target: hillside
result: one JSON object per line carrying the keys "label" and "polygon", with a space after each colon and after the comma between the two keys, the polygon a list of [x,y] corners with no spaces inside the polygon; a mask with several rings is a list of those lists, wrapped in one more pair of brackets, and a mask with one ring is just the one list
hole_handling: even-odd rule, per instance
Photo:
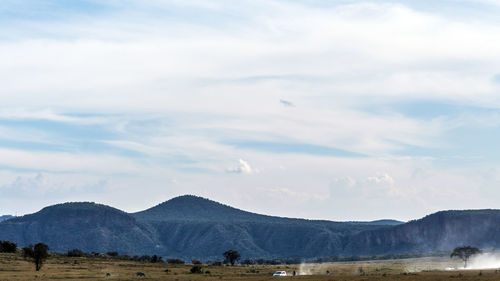
{"label": "hillside", "polygon": [[152,239],[152,234],[148,227],[140,224],[130,215],[117,209],[108,206],[92,203],[84,202],[82,203],[66,203],[47,207],[36,213],[10,219],[0,223],[0,240],[16,241],[20,245],[25,245],[37,243],[41,241],[49,245],[50,249],[54,251],[65,251],[76,248],[89,252],[93,251],[103,252],[115,249],[119,249],[124,252],[136,253],[143,253],[152,251],[155,245]]}
{"label": "hillside", "polygon": [[363,230],[379,228],[381,226],[371,225],[361,225],[339,222],[311,220],[276,217],[257,214],[244,211],[196,196],[187,195],[172,199],[147,210],[133,214],[137,220],[151,225],[157,232],[162,251],[174,256],[182,256],[195,257],[202,253],[205,258],[220,258],[220,253],[230,248],[237,248],[244,256],[257,258],[292,257],[308,257],[340,254],[343,237]]}
{"label": "hillside", "polygon": [[500,210],[442,211],[405,224],[391,219],[371,222],[336,222],[275,217],[251,213],[196,196],[182,196],[170,200],[144,211],[130,214],[108,206],[92,203],[67,203],[47,207],[36,213],[0,222],[0,240],[11,240],[26,245],[43,241],[56,251],[64,251],[75,248],[89,252],[94,251],[99,252],[116,251],[129,255],[156,254],[166,257],[213,259],[219,259],[226,249],[236,249],[246,258],[306,258],[336,256],[424,253],[450,250],[456,246],[469,244],[477,246],[494,248],[500,246]]}
{"label": "hillside", "polygon": [[346,246],[346,253],[352,253],[370,255],[374,254],[413,253],[424,253],[440,251],[448,251],[457,246],[466,245],[473,245],[482,248],[497,248],[500,244],[500,210],[465,210],[463,211],[442,211],[427,216],[419,220],[415,220],[407,223],[389,228],[365,231],[354,235]]}

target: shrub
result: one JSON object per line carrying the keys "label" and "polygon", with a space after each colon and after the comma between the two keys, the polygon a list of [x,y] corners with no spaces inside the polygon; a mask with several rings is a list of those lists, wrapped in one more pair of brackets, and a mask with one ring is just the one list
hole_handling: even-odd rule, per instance
{"label": "shrub", "polygon": [[151,262],[151,257],[148,255],[142,255],[144,256],[140,256],[138,259],[139,261],[144,262]]}
{"label": "shrub", "polygon": [[115,251],[110,251],[105,254],[112,257],[115,257],[119,255],[119,253]]}
{"label": "shrub", "polygon": [[182,260],[177,258],[169,258],[171,259],[167,259],[167,263],[172,264],[184,264],[186,263]]}
{"label": "shrub", "polygon": [[241,262],[243,265],[254,265],[256,262],[252,259],[246,259]]}
{"label": "shrub", "polygon": [[161,256],[153,255],[151,258],[151,262],[154,263],[163,262],[162,258]]}
{"label": "shrub", "polygon": [[78,249],[72,249],[74,250],[70,250],[67,252],[67,256],[70,257],[82,257],[84,254],[84,252]]}
{"label": "shrub", "polygon": [[15,242],[5,241],[1,241],[0,244],[0,252],[11,253],[15,253],[17,249],[17,245]]}
{"label": "shrub", "polygon": [[192,264],[196,265],[200,265],[203,263],[199,260],[195,259],[193,261],[192,259]]}
{"label": "shrub", "polygon": [[190,270],[191,273],[195,274],[199,274],[203,273],[202,268],[200,265],[194,265]]}

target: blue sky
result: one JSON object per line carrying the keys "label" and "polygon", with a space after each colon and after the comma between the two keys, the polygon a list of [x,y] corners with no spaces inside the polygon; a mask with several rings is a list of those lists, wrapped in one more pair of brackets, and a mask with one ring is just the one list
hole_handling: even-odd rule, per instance
{"label": "blue sky", "polygon": [[195,194],[251,211],[274,215],[337,220],[414,219],[442,209],[499,208],[500,160],[497,145],[500,135],[500,42],[499,1],[222,1],[177,0],[113,1],[9,1],[0,2],[0,100],[0,214],[26,214],[48,205],[66,201],[95,201],[130,211],[141,210],[178,195]]}

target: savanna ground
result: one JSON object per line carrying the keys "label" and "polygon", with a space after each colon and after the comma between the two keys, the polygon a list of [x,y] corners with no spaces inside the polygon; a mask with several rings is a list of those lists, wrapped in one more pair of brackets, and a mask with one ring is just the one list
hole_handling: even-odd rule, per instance
{"label": "savanna ground", "polygon": [[[24,260],[19,254],[0,254],[0,280],[124,280],[140,280],[144,279],[155,280],[274,280],[343,280],[347,281],[398,280],[500,280],[500,270],[443,270],[447,267],[457,267],[461,264],[446,258],[426,258],[340,263],[293,265],[284,265],[228,266],[211,266],[203,265],[203,274],[190,274],[191,265],[174,265],[163,263],[146,263],[130,261],[112,260],[85,258],[71,258],[62,256],[50,257],[39,272],[35,271],[33,264]],[[308,275],[282,277],[272,277],[272,272],[285,270],[290,274],[294,271],[312,274]],[[144,272],[147,277],[136,277],[136,272]],[[326,271],[330,271],[330,275],[326,275]],[[106,277],[106,273],[110,273],[111,276]]]}

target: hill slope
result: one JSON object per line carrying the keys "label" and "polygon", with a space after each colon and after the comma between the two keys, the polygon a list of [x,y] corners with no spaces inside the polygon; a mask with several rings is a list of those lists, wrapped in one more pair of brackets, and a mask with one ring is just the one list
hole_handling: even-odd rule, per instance
{"label": "hill slope", "polygon": [[151,225],[157,232],[162,251],[173,256],[179,256],[196,257],[201,255],[206,258],[220,258],[221,253],[230,248],[238,249],[245,257],[265,258],[284,257],[304,257],[323,256],[340,254],[344,237],[364,230],[380,228],[380,225],[361,224],[276,217],[257,214],[244,211],[203,198],[190,195],[186,195],[172,199],[147,210],[133,214],[137,220]]}
{"label": "hill slope", "polygon": [[66,203],[47,207],[36,213],[0,222],[0,240],[8,240],[15,241],[20,245],[26,245],[41,242],[47,243],[52,251],[65,251],[76,248],[89,252],[93,251],[104,252],[113,249],[119,249],[124,252],[135,252],[140,253],[152,251],[155,245],[151,237],[151,232],[148,227],[140,224],[130,215],[120,210],[103,205],[86,202],[82,203]]}
{"label": "hill slope", "polygon": [[423,253],[439,251],[448,251],[458,246],[467,245],[472,245],[483,248],[497,248],[500,244],[500,210],[465,210],[463,211],[442,211],[408,223],[389,228],[366,231],[354,235],[346,246],[346,252],[364,254],[370,255],[374,254],[403,253],[414,252]]}

